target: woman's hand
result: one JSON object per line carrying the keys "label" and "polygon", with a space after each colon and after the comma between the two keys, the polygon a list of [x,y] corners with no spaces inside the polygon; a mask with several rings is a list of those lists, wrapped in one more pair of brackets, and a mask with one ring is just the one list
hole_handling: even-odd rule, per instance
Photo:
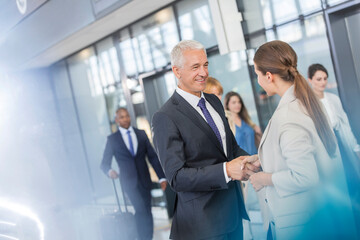
{"label": "woman's hand", "polygon": [[246,168],[254,172],[259,172],[261,169],[261,165],[257,153],[256,155],[248,156],[244,157],[244,158],[241,164],[241,168],[242,170]]}
{"label": "woman's hand", "polygon": [[273,186],[273,184],[271,178],[272,174],[271,173],[259,172],[250,176],[249,180],[253,186],[256,192],[260,190],[265,186]]}

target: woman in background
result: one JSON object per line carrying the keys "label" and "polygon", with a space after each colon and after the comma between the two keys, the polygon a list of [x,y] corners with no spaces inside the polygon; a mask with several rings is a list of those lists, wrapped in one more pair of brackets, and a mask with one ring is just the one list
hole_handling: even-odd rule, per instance
{"label": "woman in background", "polygon": [[272,41],[262,45],[256,52],[254,58],[255,73],[258,77],[258,82],[269,96],[278,95],[282,98],[268,124],[260,143],[258,157],[255,155],[244,160],[243,164],[254,161],[259,158],[263,171],[253,174],[249,179],[256,191],[260,191],[262,210],[265,217],[264,222],[268,226],[268,239],[337,239],[341,236],[345,238],[354,238],[355,231],[350,202],[347,193],[341,161],[338,157],[338,151],[335,137],[320,102],[304,78],[297,70],[297,55],[290,45],[281,41]]}
{"label": "woman in background", "polygon": [[334,130],[339,142],[341,154],[343,158],[344,164],[347,168],[351,168],[356,173],[356,177],[360,179],[360,146],[357,142],[351,130],[347,115],[342,107],[339,97],[331,93],[325,92],[328,76],[328,71],[323,65],[319,64],[312,64],[308,69],[308,79],[311,85],[314,92],[323,104],[329,117],[331,125]]}
{"label": "woman in background", "polygon": [[257,154],[257,148],[259,144],[262,134],[261,129],[256,125],[252,121],[241,97],[238,93],[234,92],[230,92],[226,94],[224,102],[225,109],[231,112],[232,119],[234,123],[235,129],[235,138],[239,146],[249,153],[250,155]]}
{"label": "woman in background", "polygon": [[[252,121],[241,97],[238,93],[234,92],[230,92],[226,94],[224,102],[225,110],[230,112],[232,118],[232,122],[233,126],[230,126],[235,130],[234,135],[238,145],[247,152],[251,155],[257,154],[257,148],[259,144],[262,134],[261,129],[256,125]],[[243,192],[245,203],[246,210],[249,212],[252,211],[260,211],[260,208],[258,198],[253,187],[247,182],[243,182],[244,186]],[[244,240],[253,239],[253,233],[251,228],[251,224],[246,220],[244,220]],[[261,233],[257,232],[258,237],[260,235],[266,236],[266,233],[262,231]],[[253,221],[253,220],[250,214],[250,220]]]}
{"label": "woman in background", "polygon": [[351,130],[348,118],[343,108],[339,97],[331,93],[325,92],[326,86],[328,82],[328,71],[322,64],[311,64],[308,69],[308,80],[310,83],[315,94],[323,104],[330,120],[331,126],[333,129],[337,138],[340,151],[346,175],[347,182],[352,202],[353,202],[355,218],[359,227],[360,225],[360,208],[359,204],[360,200],[360,147]]}

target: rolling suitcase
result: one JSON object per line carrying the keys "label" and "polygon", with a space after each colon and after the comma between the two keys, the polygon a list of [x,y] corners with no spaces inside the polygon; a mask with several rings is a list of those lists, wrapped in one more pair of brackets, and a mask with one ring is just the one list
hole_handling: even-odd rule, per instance
{"label": "rolling suitcase", "polygon": [[[124,201],[125,205],[125,209],[124,213],[121,209],[118,195],[114,179],[112,179],[115,194],[118,206],[118,211],[114,213],[104,215],[100,220],[100,224],[101,232],[103,240],[135,240],[137,237],[137,231],[136,227],[135,218],[132,213],[128,211],[128,207],[126,201],[124,192],[122,188],[121,188]],[[120,185],[121,187],[121,182]]]}

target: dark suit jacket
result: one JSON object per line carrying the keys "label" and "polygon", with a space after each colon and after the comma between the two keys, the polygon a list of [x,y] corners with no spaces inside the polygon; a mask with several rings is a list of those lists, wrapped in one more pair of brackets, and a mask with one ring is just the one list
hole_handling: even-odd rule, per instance
{"label": "dark suit jacket", "polygon": [[165,176],[157,156],[147,137],[145,131],[133,128],[138,141],[138,149],[135,157],[132,156],[125,143],[119,130],[108,137],[101,165],[101,168],[107,176],[111,166],[111,162],[114,155],[119,167],[120,175],[120,180],[125,191],[131,190],[141,185],[147,190],[151,190],[151,181],[148,166],[145,160],[146,154],[149,161],[152,165],[159,178],[165,178]]}
{"label": "dark suit jacket", "polygon": [[249,155],[239,147],[231,131],[221,103],[215,95],[204,94],[207,100],[221,116],[225,127],[227,147],[227,157],[213,131],[203,118],[185,99],[175,92],[172,96],[154,116],[152,120],[154,145],[170,185],[177,193],[177,203],[172,225],[170,238],[177,239],[204,239],[234,231],[238,224],[242,224],[242,218],[248,219],[244,205],[239,182],[235,181],[226,182],[223,169],[223,163],[241,155]]}

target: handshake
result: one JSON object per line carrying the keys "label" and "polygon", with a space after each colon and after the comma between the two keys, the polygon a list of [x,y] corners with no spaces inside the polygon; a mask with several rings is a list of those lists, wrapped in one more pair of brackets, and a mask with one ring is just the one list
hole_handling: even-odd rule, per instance
{"label": "handshake", "polygon": [[258,155],[254,155],[250,156],[241,156],[232,160],[232,161],[226,163],[226,170],[229,177],[234,180],[238,180],[245,181],[249,179],[249,177],[255,173],[259,172],[261,169],[260,161],[259,160]]}

